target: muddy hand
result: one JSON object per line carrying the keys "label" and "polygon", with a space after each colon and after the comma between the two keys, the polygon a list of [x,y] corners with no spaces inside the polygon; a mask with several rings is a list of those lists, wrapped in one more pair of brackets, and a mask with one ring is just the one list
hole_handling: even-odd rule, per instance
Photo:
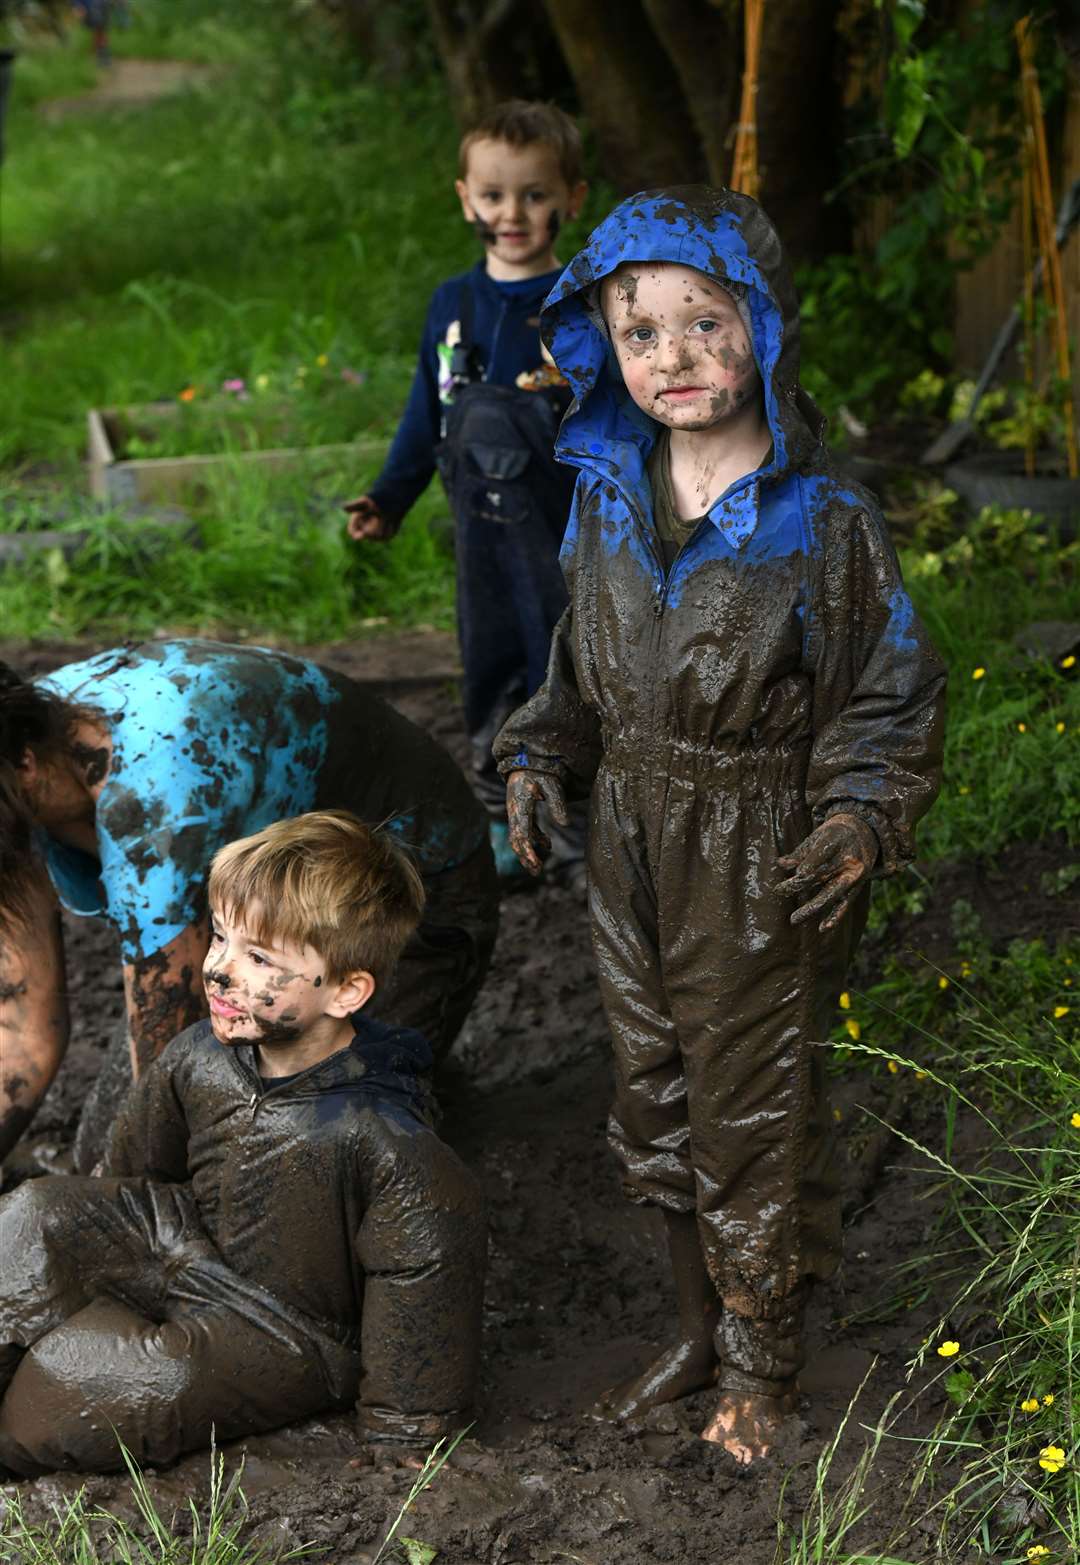
{"label": "muddy hand", "polygon": [[506,803],[510,845],[524,868],[533,876],[541,875],[544,860],[551,851],[551,840],[538,828],[537,809],[542,800],[546,804],[554,821],[561,826],[569,825],[569,815],[562,786],[554,776],[515,769],[508,774]]}
{"label": "muddy hand", "polygon": [[388,520],[374,501],[365,495],[344,504],[343,508],[347,516],[346,529],[349,537],[356,541],[372,540],[385,541],[392,537],[393,529]]}
{"label": "muddy hand", "polygon": [[840,813],[828,818],[789,854],[778,858],[779,866],[790,872],[779,889],[801,900],[790,918],[791,925],[798,925],[821,913],[820,931],[828,931],[839,923],[874,867],[879,851],[877,839],[872,828],[858,816]]}

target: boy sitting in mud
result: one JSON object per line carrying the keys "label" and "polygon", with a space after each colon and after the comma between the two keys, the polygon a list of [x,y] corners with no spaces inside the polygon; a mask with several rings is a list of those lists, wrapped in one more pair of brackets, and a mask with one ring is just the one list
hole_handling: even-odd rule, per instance
{"label": "boy sitting in mud", "polygon": [[507,778],[511,840],[528,870],[539,874],[546,843],[534,820],[541,799],[558,820],[568,790],[591,791],[589,856],[591,928],[616,1059],[616,1098],[608,1130],[630,1198],[663,1210],[680,1315],[676,1341],[642,1376],[603,1399],[601,1415],[622,1419],[715,1384],[719,1401],[702,1434],[748,1466],[766,1455],[794,1398],[808,1285],[833,1273],[840,1257],[839,1199],[821,1062],[837,994],[866,917],[869,877],[894,871],[914,855],[913,829],[938,789],[944,673],[912,609],[876,502],[832,467],[822,442],[823,421],[798,381],[799,320],[795,293],[773,226],[753,199],[729,191],[692,187],[634,195],[606,218],[564,273],[543,313],[543,337],[579,400],[561,429],[557,452],[580,469],[563,555],[571,603],[555,634],[547,681],[498,736],[494,751]]}
{"label": "boy sitting in mud", "polygon": [[468,1423],[477,1361],[486,1230],[477,1182],[431,1128],[418,1075],[430,1067],[431,1053],[421,1034],[367,1019],[363,1009],[420,920],[424,897],[420,876],[389,832],[373,831],[347,812],[327,811],[277,823],[218,852],[209,875],[212,939],[203,970],[211,1015],[183,1032],[141,1077],[115,1126],[103,1177],[41,1177],[0,1200],[0,1467],[27,1476],[58,1468],[104,1470],[121,1466],[120,1440],[139,1462],[164,1463],[211,1440],[232,1438],[356,1403],[360,1430],[370,1439],[426,1445]]}

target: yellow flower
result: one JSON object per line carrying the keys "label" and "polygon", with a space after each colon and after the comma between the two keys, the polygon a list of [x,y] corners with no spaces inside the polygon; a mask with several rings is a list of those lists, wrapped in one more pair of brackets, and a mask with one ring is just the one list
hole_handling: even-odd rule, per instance
{"label": "yellow flower", "polygon": [[1055,1473],[1061,1470],[1066,1464],[1066,1457],[1063,1449],[1055,1446],[1049,1446],[1040,1450],[1039,1457],[1039,1466],[1049,1473]]}
{"label": "yellow flower", "polygon": [[974,669],[972,675],[973,680],[980,680],[985,676],[986,672],[985,667],[979,666]]}
{"label": "yellow flower", "polygon": [[845,1028],[850,1037],[857,1042],[861,1036],[861,1028],[859,1022],[853,1018],[848,1018],[845,1023]]}
{"label": "yellow flower", "polygon": [[1063,981],[1063,987],[1071,987],[1073,981],[1071,977],[1066,977]]}
{"label": "yellow flower", "polygon": [[254,385],[257,391],[264,391],[269,385],[270,381],[269,374],[261,373],[254,377]]}
{"label": "yellow flower", "polygon": [[1064,733],[1066,729],[1066,725],[1064,721],[1059,720],[1055,725],[1055,730],[1059,735]]}
{"label": "yellow flower", "polygon": [[969,785],[961,785],[958,789],[958,793],[961,795],[969,795],[971,791]]}
{"label": "yellow flower", "polygon": [[949,986],[950,980],[944,975],[938,977],[938,986],[940,990],[946,990]]}
{"label": "yellow flower", "polygon": [[914,1073],[914,1077],[916,1081],[922,1081],[928,1078],[927,1077],[928,1073],[917,1069]]}
{"label": "yellow flower", "polygon": [[839,999],[839,1005],[842,1010],[850,1010],[851,1006],[851,997],[849,992],[845,991],[840,994]]}
{"label": "yellow flower", "polygon": [[960,1346],[959,1342],[952,1340],[947,1340],[940,1345],[937,1349],[937,1354],[944,1358],[949,1358],[954,1356],[960,1352]]}
{"label": "yellow flower", "polygon": [[1075,665],[1077,660],[1075,655],[1071,654],[1061,660],[1060,668],[1065,669],[1070,669]]}
{"label": "yellow flower", "polygon": [[1071,1117],[1070,1123],[1072,1127],[1080,1129],[1080,1112],[1074,1112]]}
{"label": "yellow flower", "polygon": [[1044,1558],[1048,1556],[1050,1552],[1048,1548],[1040,1544],[1036,1544],[1029,1547],[1026,1552],[1026,1557],[1030,1560],[1034,1560]]}
{"label": "yellow flower", "polygon": [[1048,1393],[1043,1396],[1043,1406],[1053,1406],[1055,1398],[1053,1393]]}
{"label": "yellow flower", "polygon": [[329,356],[324,353],[317,356],[316,365],[321,368],[325,368],[329,362]]}
{"label": "yellow flower", "polygon": [[838,1108],[834,1107],[832,1111],[835,1122],[840,1122],[842,1119],[842,1111]]}
{"label": "yellow flower", "polygon": [[1024,1400],[1020,1405],[1022,1411],[1029,1413],[1038,1411],[1039,1407],[1039,1403],[1037,1398],[1032,1397]]}
{"label": "yellow flower", "polygon": [[887,1067],[890,1073],[895,1075],[899,1073],[899,1067],[896,1061],[890,1059],[887,1063]]}
{"label": "yellow flower", "polygon": [[1023,733],[1027,731],[1025,723],[1019,722],[1017,725],[1018,732]]}
{"label": "yellow flower", "polygon": [[965,960],[961,962],[959,971],[961,978],[966,979],[970,978],[973,974],[974,969],[971,963]]}
{"label": "yellow flower", "polygon": [[1055,1020],[1059,1020],[1070,1014],[1070,1007],[1062,1005],[1054,1007],[1053,1015]]}

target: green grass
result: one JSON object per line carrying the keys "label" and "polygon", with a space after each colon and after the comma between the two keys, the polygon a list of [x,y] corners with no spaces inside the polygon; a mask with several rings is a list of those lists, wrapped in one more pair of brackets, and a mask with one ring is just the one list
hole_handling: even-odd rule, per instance
{"label": "green grass", "polygon": [[209,1495],[204,1508],[189,1500],[186,1514],[165,1518],[159,1513],[145,1479],[122,1443],[121,1452],[131,1480],[131,1494],[140,1522],[134,1527],[121,1517],[88,1503],[84,1488],[69,1499],[52,1502],[50,1521],[40,1522],[26,1513],[18,1489],[6,1496],[0,1520],[0,1565],[280,1565],[321,1552],[304,1548],[270,1551],[244,1542],[242,1534],[247,1522],[247,1503],[241,1487],[242,1465],[226,1479],[224,1456],[211,1449]]}
{"label": "green grass", "polygon": [[[297,21],[275,33],[256,0],[223,9],[204,0],[139,0],[132,30],[114,34],[117,54],[188,59],[213,67],[212,81],[145,108],[45,120],[41,104],[93,86],[87,37],[75,28],[62,45],[45,36],[26,38],[16,69],[3,180],[3,374],[0,378],[0,469],[28,490],[67,498],[84,490],[85,411],[171,398],[193,386],[204,401],[231,378],[293,398],[292,444],[310,445],[353,435],[388,442],[407,396],[428,298],[438,283],[478,255],[453,193],[457,132],[443,88],[434,80],[387,91],[364,79],[326,30]],[[9,636],[143,634],[160,626],[319,640],[341,637],[365,619],[452,624],[453,571],[442,491],[433,483],[393,544],[358,550],[344,541],[336,502],[362,491],[378,464],[358,459],[303,495],[296,480],[265,482],[234,470],[199,509],[204,550],[175,549],[148,563],[113,517],[99,519],[87,554],[70,570],[54,557],[0,575],[0,620]],[[328,400],[310,394],[323,360],[358,377]],[[606,199],[602,192],[562,244],[571,255]],[[248,433],[232,431],[234,447],[252,444]]]}

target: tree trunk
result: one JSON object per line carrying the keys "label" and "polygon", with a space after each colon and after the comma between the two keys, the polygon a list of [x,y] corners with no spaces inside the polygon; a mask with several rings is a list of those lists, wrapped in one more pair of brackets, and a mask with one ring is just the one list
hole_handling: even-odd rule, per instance
{"label": "tree trunk", "polygon": [[759,156],[762,176],[761,198],[794,262],[808,261],[848,247],[850,236],[839,204],[828,205],[825,198],[837,179],[837,150],[841,135],[841,87],[834,77],[834,46],[837,0],[767,0],[762,34],[758,97]]}
{"label": "tree trunk", "polygon": [[544,0],[582,105],[595,134],[603,169],[621,194],[649,186],[697,181],[706,175],[705,162],[678,76],[637,0]]}
{"label": "tree trunk", "polygon": [[451,88],[453,109],[462,126],[469,125],[500,102],[513,97],[533,98],[565,95],[570,81],[545,12],[531,0],[427,0],[427,7],[439,54]]}
{"label": "tree trunk", "polygon": [[697,133],[710,182],[715,185],[727,185],[730,175],[733,146],[733,125],[739,104],[742,39],[740,11],[734,0],[643,0],[644,8],[677,73],[683,96]]}

